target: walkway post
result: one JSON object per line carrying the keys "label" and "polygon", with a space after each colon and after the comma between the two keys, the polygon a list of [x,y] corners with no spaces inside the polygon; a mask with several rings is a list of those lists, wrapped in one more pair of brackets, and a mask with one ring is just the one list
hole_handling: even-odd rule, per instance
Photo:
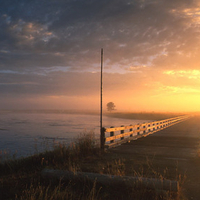
{"label": "walkway post", "polygon": [[105,132],[102,126],[102,111],[103,113],[102,109],[103,111],[102,106],[103,108],[102,100],[102,96],[103,80],[103,48],[101,48],[101,81],[100,96],[100,146],[103,151],[104,149],[104,144]]}

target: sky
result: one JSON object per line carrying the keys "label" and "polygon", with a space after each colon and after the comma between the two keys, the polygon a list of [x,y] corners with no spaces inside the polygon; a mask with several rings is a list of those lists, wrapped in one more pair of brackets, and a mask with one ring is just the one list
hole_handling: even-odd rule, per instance
{"label": "sky", "polygon": [[194,0],[73,0],[0,0],[0,109],[67,109],[98,110],[100,106],[100,57],[101,47],[104,51],[103,74],[103,106],[106,110],[106,104],[111,101],[115,103],[117,111],[168,112],[188,112],[200,111],[200,0]]}

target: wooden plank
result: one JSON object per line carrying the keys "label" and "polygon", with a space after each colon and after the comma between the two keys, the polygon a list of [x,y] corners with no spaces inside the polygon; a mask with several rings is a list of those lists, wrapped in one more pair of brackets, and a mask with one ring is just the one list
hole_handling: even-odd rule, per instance
{"label": "wooden plank", "polygon": [[[104,145],[108,148],[116,146],[126,142],[128,142],[132,140],[135,140],[139,138],[148,136],[149,135],[164,129],[173,125],[180,122],[181,121],[177,121],[174,123],[170,123],[170,125],[168,121],[167,123],[168,125],[164,127],[158,129],[154,129],[149,132],[148,130],[146,133],[145,133],[137,135],[135,135],[132,137],[125,138],[124,140],[119,140],[114,143],[110,144],[108,144]],[[134,130],[135,134],[136,133],[140,130]],[[120,138],[120,134],[118,137]],[[148,126],[147,130],[149,128]]]}
{"label": "wooden plank", "polygon": [[126,136],[130,136],[130,135],[138,132],[147,131],[147,130],[149,127],[145,128],[140,128],[139,130],[135,130],[123,133],[124,134],[113,135],[115,136],[107,137],[105,138],[105,142],[107,142],[113,140],[119,139]]}
{"label": "wooden plank", "polygon": [[[117,144],[125,142],[128,139],[123,137],[126,137],[132,135],[134,136],[132,138],[132,139],[135,138],[148,135],[161,130],[175,124],[188,118],[190,116],[178,116],[180,117],[176,117],[168,119],[157,121],[134,125],[117,127],[113,127],[105,129],[105,132],[110,132],[113,136],[107,137],[105,138],[105,142],[107,142],[111,141],[112,144],[107,144],[105,145],[112,146],[113,146]],[[113,134],[116,131],[121,131],[121,133],[114,135]],[[123,133],[123,131],[128,129],[128,132]],[[121,141],[114,141],[118,139],[121,139]],[[130,131],[131,130],[133,131]],[[141,133],[142,132],[144,133]]]}
{"label": "wooden plank", "polygon": [[137,130],[133,130],[135,131],[124,132],[126,133],[115,135],[110,137],[106,137],[105,140],[107,142],[114,140],[119,139],[122,137],[129,136],[132,134],[137,133]]}
{"label": "wooden plank", "polygon": [[138,125],[133,125],[129,126],[119,127],[110,128],[106,128],[105,132],[112,132],[124,130],[132,128],[134,128]]}

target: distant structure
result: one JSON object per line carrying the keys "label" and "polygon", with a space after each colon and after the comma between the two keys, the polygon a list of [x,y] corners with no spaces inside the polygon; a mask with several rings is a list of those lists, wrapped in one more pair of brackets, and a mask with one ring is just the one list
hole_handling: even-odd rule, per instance
{"label": "distant structure", "polygon": [[114,103],[113,102],[109,102],[108,104],[107,102],[107,110],[110,112],[116,109],[114,108],[116,107]]}

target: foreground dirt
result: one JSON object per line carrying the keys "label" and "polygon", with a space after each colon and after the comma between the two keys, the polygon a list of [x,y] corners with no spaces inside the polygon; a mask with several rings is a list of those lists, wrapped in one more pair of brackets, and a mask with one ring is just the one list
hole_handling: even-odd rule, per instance
{"label": "foreground dirt", "polygon": [[105,158],[107,160],[119,160],[125,164],[125,175],[138,175],[152,177],[164,177],[173,180],[179,180],[181,185],[181,193],[184,194],[184,199],[200,200],[200,158],[198,154],[199,150],[200,132],[200,117],[196,116],[195,117],[180,123],[167,128],[163,130],[148,136],[144,138],[141,138],[111,149],[106,153]]}

